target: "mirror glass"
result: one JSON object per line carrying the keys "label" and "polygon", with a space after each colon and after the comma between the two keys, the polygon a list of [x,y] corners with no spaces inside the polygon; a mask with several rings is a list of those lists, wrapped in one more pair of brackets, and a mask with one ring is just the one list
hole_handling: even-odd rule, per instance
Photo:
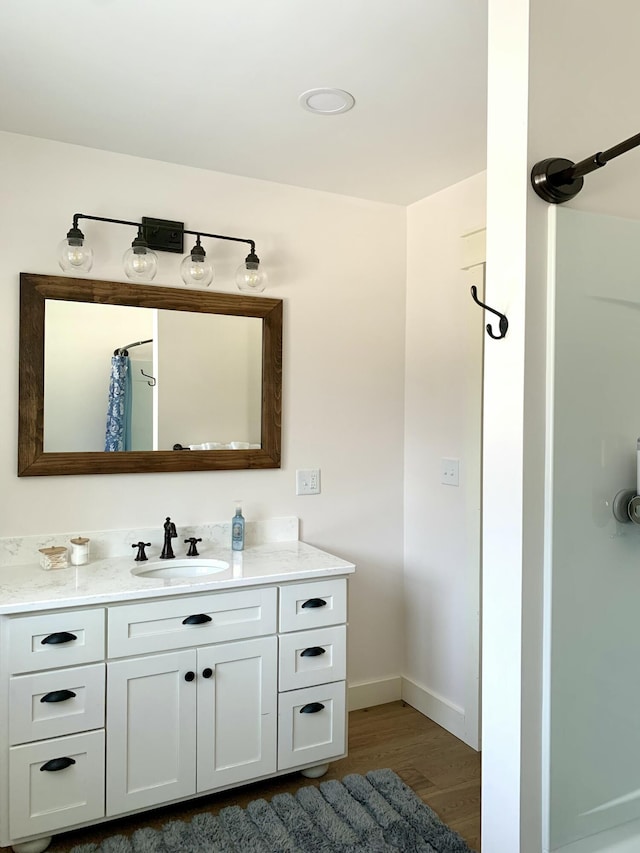
{"label": "mirror glass", "polygon": [[[44,452],[105,451],[107,414],[112,367],[119,371],[121,361],[129,360],[130,391],[125,404],[129,426],[125,451],[171,450],[177,444],[193,449],[260,448],[261,442],[262,321],[258,318],[196,313],[129,306],[92,304],[49,299],[45,301],[44,401]],[[126,349],[127,354],[115,356],[115,351]]]}
{"label": "mirror glass", "polygon": [[22,273],[20,277],[20,360],[18,476],[269,468],[280,466],[281,426],[282,301],[271,298]]}

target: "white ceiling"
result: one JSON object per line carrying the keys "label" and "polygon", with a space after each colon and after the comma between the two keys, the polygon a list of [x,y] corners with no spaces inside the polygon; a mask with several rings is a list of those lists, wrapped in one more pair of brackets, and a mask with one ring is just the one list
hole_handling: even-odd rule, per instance
{"label": "white ceiling", "polygon": [[[486,0],[109,0],[1,0],[0,5],[0,129],[154,159],[376,200],[406,205],[486,168]],[[357,103],[352,111],[334,116],[315,115],[299,107],[298,97],[305,89],[336,86],[352,93]]]}

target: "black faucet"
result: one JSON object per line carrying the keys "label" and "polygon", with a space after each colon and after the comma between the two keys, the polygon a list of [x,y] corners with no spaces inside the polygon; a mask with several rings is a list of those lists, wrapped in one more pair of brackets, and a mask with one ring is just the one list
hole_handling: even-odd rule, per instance
{"label": "black faucet", "polygon": [[194,556],[198,556],[199,554],[196,547],[196,543],[203,541],[201,538],[191,537],[184,540],[185,544],[190,543],[190,545],[186,556],[190,557]]}
{"label": "black faucet", "polygon": [[166,559],[173,558],[176,556],[173,552],[171,541],[172,538],[177,538],[177,533],[175,525],[171,520],[170,517],[166,517],[166,520],[164,524],[164,542],[162,551],[159,559]]}
{"label": "black faucet", "polygon": [[137,554],[135,558],[134,557],[135,561],[147,561],[148,558],[145,552],[145,547],[150,547],[151,543],[144,543],[143,541],[139,541],[139,542],[131,545],[132,548],[137,548],[138,550]]}

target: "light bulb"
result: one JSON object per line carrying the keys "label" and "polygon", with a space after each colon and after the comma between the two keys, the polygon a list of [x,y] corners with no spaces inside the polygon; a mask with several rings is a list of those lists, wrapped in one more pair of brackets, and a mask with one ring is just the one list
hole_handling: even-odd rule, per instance
{"label": "light bulb", "polygon": [[158,262],[157,254],[148,248],[148,246],[142,234],[142,229],[139,227],[137,236],[133,241],[131,246],[125,253],[123,257],[124,272],[130,280],[139,281],[148,281],[153,279],[156,275]]}
{"label": "light bulb", "polygon": [[68,232],[66,238],[59,244],[58,251],[58,261],[59,265],[63,271],[89,271],[93,263],[93,250],[86,244],[83,233],[76,227],[72,227]]}
{"label": "light bulb", "polygon": [[259,257],[252,250],[243,263],[238,269],[236,273],[236,283],[240,291],[249,292],[263,292],[267,283],[267,275],[260,267]]}
{"label": "light bulb", "polygon": [[183,281],[188,285],[193,284],[201,286],[208,286],[211,282],[213,278],[213,269],[211,263],[207,260],[205,251],[200,244],[200,238],[198,235],[196,244],[188,255],[181,262],[180,270]]}

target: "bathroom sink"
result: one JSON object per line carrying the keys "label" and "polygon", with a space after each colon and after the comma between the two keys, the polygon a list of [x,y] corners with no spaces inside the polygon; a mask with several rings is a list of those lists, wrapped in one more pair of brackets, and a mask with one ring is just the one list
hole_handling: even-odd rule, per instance
{"label": "bathroom sink", "polygon": [[161,563],[157,562],[145,563],[132,569],[130,573],[141,577],[162,579],[203,577],[225,571],[230,568],[228,562],[220,560],[196,557],[184,559],[169,559]]}

